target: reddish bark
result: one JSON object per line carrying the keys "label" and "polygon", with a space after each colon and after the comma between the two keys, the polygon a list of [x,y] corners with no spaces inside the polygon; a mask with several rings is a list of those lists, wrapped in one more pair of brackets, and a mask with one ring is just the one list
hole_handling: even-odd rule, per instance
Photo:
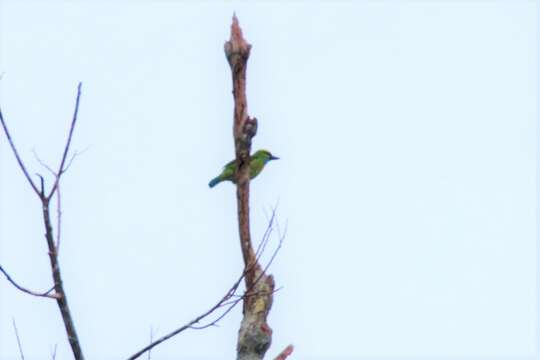
{"label": "reddish bark", "polygon": [[236,176],[238,215],[241,248],[246,270],[246,295],[244,299],[244,314],[239,333],[237,348],[237,359],[242,360],[262,359],[271,344],[272,331],[267,322],[267,317],[272,304],[275,285],[272,276],[265,273],[258,261],[251,241],[249,215],[249,160],[252,138],[256,135],[257,127],[257,119],[248,117],[246,90],[246,72],[251,46],[244,38],[236,16],[233,16],[230,40],[225,43],[225,53],[231,68],[232,74],[234,105],[234,119],[233,132],[235,147],[237,169]]}

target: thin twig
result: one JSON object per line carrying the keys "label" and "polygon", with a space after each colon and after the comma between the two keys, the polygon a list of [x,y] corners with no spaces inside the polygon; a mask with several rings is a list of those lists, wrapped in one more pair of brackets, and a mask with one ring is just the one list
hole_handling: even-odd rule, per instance
{"label": "thin twig", "polygon": [[[251,292],[256,286],[263,277],[266,277],[266,272],[272,263],[282,246],[284,240],[285,234],[282,235],[284,236],[280,237],[278,245],[271,256],[269,261],[263,269],[258,275],[255,279],[253,283],[248,289],[246,289],[245,293],[242,297],[242,300],[252,296],[269,296],[279,290],[281,288],[276,289],[272,288],[272,290],[268,293],[259,291],[255,292]],[[256,261],[257,265],[259,262],[259,257],[263,254],[260,254]]]}
{"label": "thin twig", "polygon": [[15,156],[20,168],[23,172],[27,180],[36,194],[41,198],[41,195],[37,187],[31,178],[15,146],[4,120],[1,109],[0,110],[0,122],[2,126],[12,150]]}
{"label": "thin twig", "polygon": [[[55,181],[57,184],[57,193],[56,191],[57,199],[57,205],[56,209],[57,215],[57,230],[55,247],[55,251],[58,255],[59,250],[61,234],[61,218],[62,214],[61,209],[61,198],[60,183],[59,181]],[[56,180],[58,180],[59,175],[50,167],[43,161],[40,158],[34,148],[33,153],[35,158],[41,166],[42,166],[46,169],[54,176]],[[75,151],[64,171],[65,172],[69,167],[74,159],[79,153]],[[43,183],[43,177],[40,176],[42,180]],[[43,186],[42,184],[42,194],[43,192]]]}
{"label": "thin twig", "polygon": [[[165,341],[186,330],[192,327],[193,324],[197,323],[213,312],[221,306],[223,299],[207,311],[189,322],[181,327],[158,339],[153,342],[134,354],[127,359],[132,360],[137,358],[146,352],[149,351],[156,346]],[[237,287],[240,282],[237,282],[229,292],[236,286]],[[241,276],[240,281],[242,280],[244,275]],[[224,298],[227,296],[226,294]]]}
{"label": "thin twig", "polygon": [[55,360],[56,358],[57,348],[57,344],[55,344],[51,355],[52,355],[52,360]]}
{"label": "thin twig", "polygon": [[191,329],[200,330],[215,326],[217,326],[217,323],[227,315],[235,306],[239,304],[242,299],[242,297],[238,299],[228,303],[224,303],[220,304],[219,309],[227,304],[229,305],[228,307],[222,314],[212,321],[206,324],[199,326],[190,326]]}
{"label": "thin twig", "polygon": [[234,284],[227,292],[221,300],[208,310],[204,313],[198,316],[186,324],[164,336],[156,340],[139,351],[128,358],[128,360],[132,360],[137,358],[154,347],[178,334],[188,329],[192,328],[192,325],[196,324],[222,306],[222,303],[228,299],[230,295],[236,292],[236,290],[245,276],[245,271],[240,277]]}
{"label": "thin twig", "polygon": [[[150,343],[154,342],[153,341],[153,329],[154,328],[150,327]],[[147,360],[151,360],[151,348],[148,352]]]}
{"label": "thin twig", "polygon": [[286,232],[286,230],[284,234],[280,239],[277,247],[273,253],[269,261],[265,267],[264,266],[263,275],[267,271],[269,267],[272,263],[281,247],[282,247],[283,242]]}
{"label": "thin twig", "polygon": [[[284,239],[283,237],[274,251],[269,261],[265,267],[263,272],[256,278],[254,283],[241,295],[236,295],[236,291],[242,280],[242,276],[233,287],[235,290],[228,296],[223,298],[220,307],[229,307],[221,315],[212,321],[204,325],[198,326],[191,326],[191,328],[199,330],[214,326],[226,315],[241,301],[247,299],[245,298],[262,295],[260,291],[254,292],[251,290],[255,287],[271,264],[281,247]],[[270,237],[271,231],[267,231],[273,227],[274,217],[272,217],[268,226],[263,236],[260,247],[265,248]],[[255,265],[259,263],[260,258],[262,255],[262,250],[253,263],[246,268],[243,273],[244,277]],[[282,288],[273,289],[272,293],[275,293]],[[227,300],[233,298],[235,299],[231,301]]]}
{"label": "thin twig", "polygon": [[80,156],[81,155],[87,151],[90,147],[89,146],[87,147],[81,151],[75,150],[73,154],[68,162],[65,166],[63,171],[64,173],[70,168],[74,161],[76,157]]}
{"label": "thin twig", "polygon": [[0,266],[0,272],[2,272],[10,283],[19,290],[25,293],[35,296],[40,297],[44,297],[54,299],[58,299],[59,295],[55,294],[50,294],[53,289],[54,291],[54,286],[45,292],[40,293],[28,289],[21,286],[15,282],[2,266]]}
{"label": "thin twig", "polygon": [[64,166],[70,146],[73,134],[74,129],[77,121],[80,99],[82,83],[80,82],[78,85],[77,94],[74,112],[67,140],[62,158],[57,174],[56,180],[47,198],[50,199],[54,194],[57,189],[60,179],[62,175],[65,170]]}
{"label": "thin twig", "polygon": [[[64,168],[64,173],[70,168],[76,157],[81,155],[87,151],[90,147],[87,147],[81,151],[75,150],[70,159],[67,163]],[[35,149],[36,148],[32,149],[35,159],[54,176],[56,177],[57,173],[48,166],[45,162],[41,160],[36,151]]]}
{"label": "thin twig", "polygon": [[[250,292],[252,288],[247,289],[242,296],[236,295],[238,289],[247,274],[252,271],[254,266],[258,266],[258,259],[262,254],[261,252],[256,259],[244,269],[242,273],[221,299],[213,306],[208,310],[182,326],[166,335],[154,341],[139,351],[128,358],[127,360],[132,360],[137,358],[154,347],[182,332],[188,329],[192,329],[199,330],[214,326],[236,306],[247,297],[254,295]],[[219,309],[224,307],[227,307],[224,312],[215,319],[204,325],[196,326],[195,325]],[[265,232],[261,243],[268,241],[269,235],[272,233],[267,229]],[[272,260],[281,246],[278,246],[271,257]],[[272,223],[269,223],[268,227],[272,227]],[[260,280],[260,275],[256,280]],[[235,299],[231,301],[232,298],[236,298]],[[255,286],[255,282],[252,286]]]}
{"label": "thin twig", "polygon": [[53,169],[50,167],[43,161],[41,160],[34,147],[32,150],[34,157],[39,164],[49,171],[52,175],[56,177],[57,176]]}
{"label": "thin twig", "polygon": [[267,218],[269,224],[268,225],[262,238],[261,242],[259,244],[255,253],[257,258],[258,259],[261,253],[262,252],[263,252],[266,245],[266,243],[270,236],[274,226],[273,225],[275,220],[275,216],[277,208],[273,208],[272,213],[269,219]]}
{"label": "thin twig", "polygon": [[14,318],[12,318],[12,321],[16,337],[20,354],[21,360],[24,360],[24,356],[20,339],[17,328],[16,323]]}

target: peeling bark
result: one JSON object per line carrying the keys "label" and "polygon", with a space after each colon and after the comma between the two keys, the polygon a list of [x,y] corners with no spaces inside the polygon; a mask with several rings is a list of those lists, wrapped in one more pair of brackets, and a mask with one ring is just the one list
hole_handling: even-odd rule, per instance
{"label": "peeling bark", "polygon": [[231,68],[233,85],[234,107],[234,117],[233,134],[235,143],[237,199],[240,242],[245,267],[247,271],[245,278],[246,294],[244,298],[243,317],[240,328],[237,346],[237,360],[251,360],[262,359],[271,344],[272,330],[266,320],[272,304],[275,285],[273,277],[265,273],[258,261],[251,241],[249,215],[249,162],[252,138],[256,135],[257,127],[257,119],[248,117],[246,90],[246,72],[251,46],[244,38],[236,16],[233,16],[230,40],[225,43],[225,53]]}

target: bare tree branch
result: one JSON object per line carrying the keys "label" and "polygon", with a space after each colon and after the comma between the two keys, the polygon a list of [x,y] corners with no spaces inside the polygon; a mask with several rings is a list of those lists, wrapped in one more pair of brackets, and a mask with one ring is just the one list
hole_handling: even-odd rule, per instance
{"label": "bare tree branch", "polygon": [[[70,159],[64,167],[63,173],[65,173],[71,166],[76,157],[84,153],[88,150],[89,147],[88,147],[81,151],[75,150]],[[36,151],[35,149],[36,148],[32,149],[35,159],[55,177],[59,176],[58,175],[54,170],[43,161],[41,160]]]}
{"label": "bare tree branch", "polygon": [[[61,230],[61,222],[62,218],[61,203],[60,181],[54,181],[57,185],[56,198],[57,227],[56,241],[55,245],[57,256],[60,248]],[[43,161],[40,158],[34,148],[33,151],[36,160],[55,177],[56,180],[59,180],[59,176],[56,172]],[[86,149],[81,152],[75,151],[68,163],[64,169],[64,173],[68,170],[71,165],[76,157],[77,156],[85,152],[88,149]],[[43,183],[43,177],[40,176],[42,180],[42,185]],[[43,184],[42,186],[42,194],[43,192]]]}
{"label": "bare tree branch", "polygon": [[222,304],[223,301],[229,297],[231,292],[235,292],[241,281],[244,275],[242,273],[242,277],[233,285],[222,299],[216,304],[204,313],[198,316],[186,324],[164,336],[154,341],[134,354],[130,356],[127,360],[131,360],[135,359],[139,357],[156,346],[180,333],[188,329],[193,328],[192,325],[197,323],[212,313],[219,308]]}
{"label": "bare tree branch", "polygon": [[270,217],[267,219],[269,224],[266,229],[261,241],[259,244],[255,253],[256,255],[257,260],[264,251],[268,241],[265,241],[265,239],[269,239],[270,235],[274,228],[274,222],[276,221],[275,216],[277,208],[278,207],[276,207],[272,209],[272,213]]}
{"label": "bare tree branch", "polygon": [[58,172],[57,171],[55,182],[48,196],[43,196],[42,201],[43,218],[46,231],[45,235],[49,251],[49,256],[56,294],[60,295],[57,301],[61,314],[72,351],[76,360],[83,360],[84,358],[70,309],[68,304],[66,292],[65,292],[61,275],[60,266],[58,260],[58,250],[55,243],[51,222],[49,206],[50,200],[58,189],[60,180],[65,170],[64,166],[71,142],[74,129],[76,124],[80,100],[82,83],[78,83],[77,94],[74,113],[72,120],[68,137],[64,150]]}
{"label": "bare tree branch", "polygon": [[[78,83],[77,94],[74,112],[67,141],[63,153],[58,172],[55,175],[55,181],[48,196],[45,195],[44,180],[42,176],[38,174],[41,180],[41,192],[37,189],[36,185],[32,182],[12,140],[0,110],[0,121],[19,164],[22,170],[33,189],[38,195],[41,201],[41,205],[45,230],[45,236],[48,248],[48,252],[55,291],[54,297],[60,310],[68,339],[73,353],[76,360],[84,360],[84,358],[73,320],[71,312],[69,308],[66,293],[64,289],[58,259],[58,250],[57,245],[59,241],[58,237],[55,245],[53,230],[51,223],[50,210],[50,201],[53,195],[58,191],[60,179],[65,171],[65,164],[77,119],[80,100],[82,83]],[[15,285],[19,290],[35,295],[14,283],[4,270],[3,272],[11,283]],[[39,160],[41,164],[54,173],[55,172]],[[47,295],[47,297],[52,297],[52,295]]]}
{"label": "bare tree branch", "polygon": [[17,328],[16,323],[14,318],[12,318],[12,322],[16,337],[20,354],[21,360],[23,360],[25,359],[24,356],[20,339]]}
{"label": "bare tree branch", "polygon": [[[56,294],[58,294],[57,303],[60,310],[66,331],[67,337],[76,360],[83,360],[84,358],[70,309],[68,303],[66,293],[63,286],[57,250],[54,240],[53,230],[51,223],[49,205],[49,198],[43,198],[42,205],[44,225],[46,230],[45,235],[49,251],[48,253],[51,266],[52,276],[54,281]],[[61,177],[59,176],[57,180]]]}
{"label": "bare tree branch", "polygon": [[56,177],[57,176],[53,169],[50,167],[43,161],[41,160],[34,147],[32,150],[34,157],[38,163],[51,173],[52,175]]}
{"label": "bare tree branch", "polygon": [[87,147],[81,151],[75,150],[67,164],[64,168],[64,173],[70,168],[74,161],[77,156],[81,155],[87,151],[89,147]]}
{"label": "bare tree branch", "polygon": [[32,181],[30,176],[15,146],[4,120],[1,109],[0,110],[0,122],[2,126],[9,143],[18,163],[20,168],[23,172],[27,180],[36,194],[41,198],[42,196],[34,182]]}
{"label": "bare tree branch", "polygon": [[55,182],[47,198],[50,199],[54,194],[58,186],[61,177],[65,170],[64,166],[70,146],[74,130],[77,120],[81,91],[82,83],[79,83],[78,86],[74,112],[67,140],[64,151],[57,174]]}
{"label": "bare tree branch", "polygon": [[[243,295],[237,295],[238,290],[247,273],[249,273],[258,262],[259,258],[262,254],[262,251],[255,260],[245,268],[241,275],[218,302],[208,310],[182,326],[166,335],[154,341],[128,358],[127,360],[132,360],[139,357],[156,346],[182,332],[189,329],[199,330],[208,328],[214,326],[222,319],[237,305],[246,298],[258,295],[254,292],[252,287],[246,289]],[[268,229],[273,227],[275,217],[272,217],[263,236],[260,247],[265,247],[270,237],[271,233]],[[194,325],[199,323],[206,318],[221,308],[226,308],[218,317],[205,324],[198,326]],[[280,243],[276,248],[272,254],[270,262],[273,260],[280,248],[283,238],[281,238]],[[255,280],[260,280],[260,277]]]}
{"label": "bare tree branch", "polygon": [[54,291],[54,286],[45,292],[39,293],[41,292],[36,292],[23,287],[16,283],[1,265],[0,267],[0,272],[2,272],[6,278],[14,287],[23,292],[33,296],[50,298],[53,299],[57,299],[59,295],[55,294],[50,294],[53,289]]}

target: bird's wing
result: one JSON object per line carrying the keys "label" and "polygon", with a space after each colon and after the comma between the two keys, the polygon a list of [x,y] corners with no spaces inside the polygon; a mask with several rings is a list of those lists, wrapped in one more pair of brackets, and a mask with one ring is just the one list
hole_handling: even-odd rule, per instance
{"label": "bird's wing", "polygon": [[225,168],[229,167],[234,164],[236,160],[235,159],[231,161],[226,164],[223,168],[223,169],[227,169]]}

